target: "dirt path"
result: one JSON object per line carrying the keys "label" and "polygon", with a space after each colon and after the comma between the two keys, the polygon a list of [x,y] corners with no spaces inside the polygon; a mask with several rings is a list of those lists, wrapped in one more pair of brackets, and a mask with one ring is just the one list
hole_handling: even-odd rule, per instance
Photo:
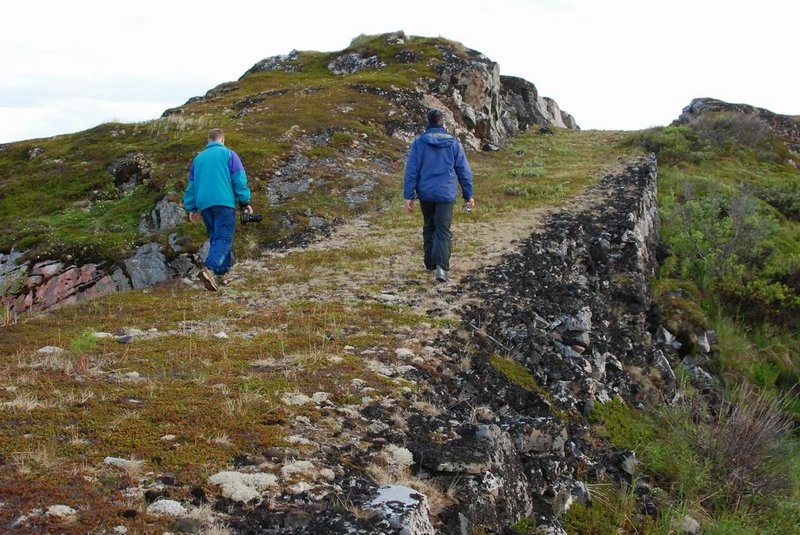
{"label": "dirt path", "polygon": [[231,288],[245,291],[247,286],[259,288],[259,280],[280,281],[264,289],[265,295],[251,298],[261,302],[290,302],[299,300],[334,301],[349,303],[360,300],[372,300],[394,305],[409,306],[414,312],[438,318],[456,320],[460,309],[473,298],[460,292],[460,283],[467,275],[480,278],[481,272],[498,263],[501,258],[513,250],[516,243],[536,231],[547,217],[560,210],[580,211],[590,209],[604,195],[595,188],[590,188],[560,208],[544,207],[514,211],[513,216],[484,222],[471,214],[457,214],[452,227],[454,237],[449,282],[435,283],[432,274],[424,270],[422,263],[421,215],[416,211],[400,225],[392,226],[392,221],[398,217],[388,212],[402,209],[394,207],[376,214],[358,217],[337,227],[330,236],[324,237],[308,245],[267,252],[259,259],[240,262],[235,269],[237,279]]}

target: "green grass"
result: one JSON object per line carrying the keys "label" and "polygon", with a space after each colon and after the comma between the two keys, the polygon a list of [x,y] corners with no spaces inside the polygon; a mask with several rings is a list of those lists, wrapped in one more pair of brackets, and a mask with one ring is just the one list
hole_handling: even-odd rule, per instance
{"label": "green grass", "polygon": [[523,365],[516,360],[498,355],[493,355],[490,359],[490,364],[507,379],[514,384],[526,390],[546,395],[548,393],[543,388]]}

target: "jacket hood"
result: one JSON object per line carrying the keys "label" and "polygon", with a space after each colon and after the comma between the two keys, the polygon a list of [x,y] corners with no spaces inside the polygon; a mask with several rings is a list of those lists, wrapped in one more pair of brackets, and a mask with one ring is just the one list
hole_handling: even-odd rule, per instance
{"label": "jacket hood", "polygon": [[438,128],[429,128],[421,137],[422,141],[433,146],[443,147],[452,145],[456,141],[455,138],[444,129],[436,127]]}

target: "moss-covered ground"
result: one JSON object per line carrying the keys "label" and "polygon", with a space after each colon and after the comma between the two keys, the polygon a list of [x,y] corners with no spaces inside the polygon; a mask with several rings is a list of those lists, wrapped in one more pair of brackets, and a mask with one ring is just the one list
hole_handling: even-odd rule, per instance
{"label": "moss-covered ground", "polygon": [[[184,494],[195,485],[209,490],[207,476],[230,466],[234,455],[285,446],[296,416],[305,416],[315,425],[336,430],[329,417],[339,407],[362,404],[363,387],[372,387],[371,398],[387,397],[405,403],[402,392],[414,392],[415,385],[405,379],[381,375],[374,364],[398,364],[394,350],[399,347],[419,348],[456,319],[450,314],[429,313],[432,298],[456,300],[460,297],[436,291],[421,266],[420,215],[402,210],[400,197],[401,169],[393,174],[393,198],[379,211],[344,226],[342,232],[318,243],[245,261],[236,267],[236,280],[217,295],[176,282],[152,289],[122,293],[50,312],[21,316],[2,328],[0,343],[0,458],[2,462],[0,524],[4,525],[26,511],[64,502],[79,511],[78,522],[58,528],[73,533],[123,523],[134,530],[149,531],[167,526],[166,521],[144,514],[145,502],[124,498],[124,490],[164,473],[173,474]],[[619,153],[617,133],[556,131],[554,135],[523,134],[501,152],[469,155],[475,172],[477,207],[471,214],[456,214],[453,277],[458,278],[490,261],[481,255],[490,248],[497,255],[514,247],[509,242],[534,227],[536,209],[564,204],[594,182],[601,170],[613,165]],[[310,396],[319,391],[329,394],[327,406],[289,405],[281,400],[285,395],[300,393]],[[124,471],[102,463],[109,456],[141,461],[141,468]],[[509,195],[508,187],[558,191],[558,195]],[[135,333],[127,345],[92,333]],[[61,354],[45,354],[37,351],[44,346],[61,347]],[[383,302],[379,296],[388,291],[403,299]],[[515,172],[535,164],[537,177]],[[240,243],[248,241],[249,227],[236,235]],[[139,513],[130,520],[119,515],[132,509]]]}

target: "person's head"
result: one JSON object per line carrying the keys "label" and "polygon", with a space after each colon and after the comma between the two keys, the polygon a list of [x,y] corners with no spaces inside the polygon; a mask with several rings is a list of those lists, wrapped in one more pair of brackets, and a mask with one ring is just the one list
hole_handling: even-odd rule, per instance
{"label": "person's head", "polygon": [[218,142],[224,144],[225,138],[224,133],[221,129],[215,128],[208,131],[208,142]]}
{"label": "person's head", "polygon": [[427,122],[428,128],[437,127],[441,128],[444,124],[444,115],[440,110],[436,109],[430,109],[427,114]]}

